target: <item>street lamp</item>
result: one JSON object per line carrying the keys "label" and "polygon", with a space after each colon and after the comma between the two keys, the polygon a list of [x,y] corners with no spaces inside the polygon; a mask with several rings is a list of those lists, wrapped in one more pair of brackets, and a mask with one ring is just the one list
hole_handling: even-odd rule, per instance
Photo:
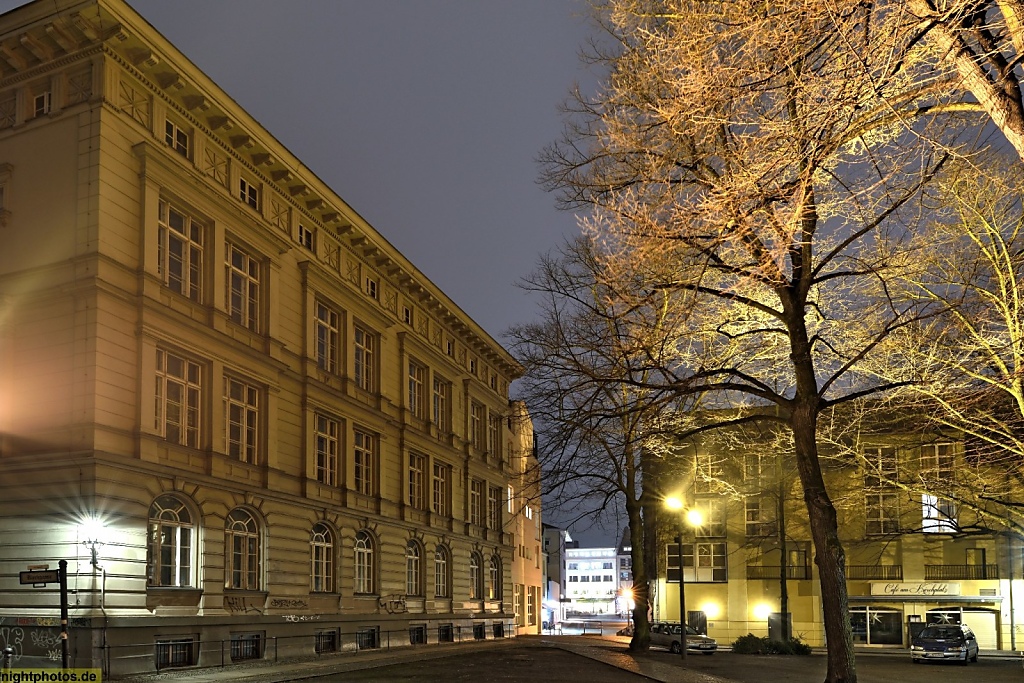
{"label": "street lamp", "polygon": [[695,508],[686,509],[684,503],[681,498],[672,496],[665,499],[666,508],[680,513],[681,517],[677,533],[675,537],[679,561],[679,602],[680,624],[680,652],[681,658],[685,663],[687,656],[687,638],[685,616],[685,583],[683,561],[683,549],[682,545],[684,522],[695,529],[703,525],[703,517],[701,511]]}

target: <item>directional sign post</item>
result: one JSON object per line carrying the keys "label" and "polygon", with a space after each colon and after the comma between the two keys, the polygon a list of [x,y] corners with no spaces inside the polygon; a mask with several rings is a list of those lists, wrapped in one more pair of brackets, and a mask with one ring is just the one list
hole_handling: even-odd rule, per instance
{"label": "directional sign post", "polygon": [[60,560],[58,564],[59,570],[39,569],[32,569],[19,573],[20,584],[29,584],[35,587],[43,587],[50,583],[59,583],[60,589],[61,629],[62,659],[62,668],[67,670],[69,661],[68,623],[69,617],[67,586],[67,560]]}
{"label": "directional sign post", "polygon": [[19,572],[20,584],[30,584],[34,586],[44,586],[49,583],[56,583],[60,581],[60,574],[59,570],[31,570]]}

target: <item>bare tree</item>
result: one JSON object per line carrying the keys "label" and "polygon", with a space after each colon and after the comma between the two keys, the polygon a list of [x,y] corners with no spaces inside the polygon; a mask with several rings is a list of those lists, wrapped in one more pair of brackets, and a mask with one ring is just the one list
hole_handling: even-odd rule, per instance
{"label": "bare tree", "polygon": [[[901,60],[911,51],[901,23],[875,23],[877,6],[861,2],[700,3],[611,0],[598,9],[606,41],[594,48],[593,59],[607,68],[605,85],[593,101],[580,97],[572,104],[566,138],[546,151],[543,181],[558,192],[564,206],[591,209],[585,227],[598,245],[599,282],[618,297],[617,310],[670,310],[673,337],[645,362],[646,374],[619,378],[639,389],[700,397],[708,407],[755,405],[777,408],[767,419],[789,428],[819,568],[828,656],[827,682],[857,680],[847,605],[844,550],[838,535],[836,511],[822,476],[816,437],[819,415],[840,403],[890,391],[904,380],[891,382],[860,369],[890,335],[935,313],[931,302],[893,298],[886,283],[915,257],[913,240],[925,191],[951,151],[959,151],[957,134],[971,119],[958,120],[939,83],[921,84],[922,65]],[[944,116],[922,117],[923,101]]]}
{"label": "bare tree", "polygon": [[522,286],[542,296],[540,321],[511,329],[512,350],[526,370],[516,389],[531,410],[539,437],[538,453],[545,493],[566,514],[581,518],[625,507],[631,537],[635,627],[630,649],[645,651],[649,644],[648,606],[651,559],[645,551],[652,545],[644,539],[650,516],[650,495],[644,486],[649,442],[658,431],[661,411],[675,412],[676,395],[660,389],[643,389],[651,358],[660,355],[668,312],[650,307],[620,308],[628,298],[598,281],[596,255],[590,242],[582,239],[566,245],[559,255],[543,259],[537,271]]}

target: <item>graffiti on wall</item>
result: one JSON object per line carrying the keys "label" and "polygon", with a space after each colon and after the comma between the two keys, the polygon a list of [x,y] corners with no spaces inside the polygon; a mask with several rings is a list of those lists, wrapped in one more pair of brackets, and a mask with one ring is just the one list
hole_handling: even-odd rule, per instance
{"label": "graffiti on wall", "polygon": [[393,594],[386,596],[379,597],[379,607],[389,614],[401,614],[407,612],[407,606],[406,595]]}

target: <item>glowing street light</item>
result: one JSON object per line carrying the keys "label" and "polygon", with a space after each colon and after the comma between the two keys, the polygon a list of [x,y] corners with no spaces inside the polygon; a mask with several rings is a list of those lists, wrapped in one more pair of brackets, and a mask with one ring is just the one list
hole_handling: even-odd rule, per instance
{"label": "glowing street light", "polygon": [[680,623],[680,652],[681,658],[685,663],[687,656],[687,639],[685,615],[685,581],[683,563],[683,529],[684,523],[695,529],[703,525],[703,516],[700,510],[695,508],[686,509],[685,504],[682,499],[676,496],[668,496],[664,502],[666,507],[671,510],[680,513],[680,525],[675,540],[677,546],[679,562],[679,601]]}

